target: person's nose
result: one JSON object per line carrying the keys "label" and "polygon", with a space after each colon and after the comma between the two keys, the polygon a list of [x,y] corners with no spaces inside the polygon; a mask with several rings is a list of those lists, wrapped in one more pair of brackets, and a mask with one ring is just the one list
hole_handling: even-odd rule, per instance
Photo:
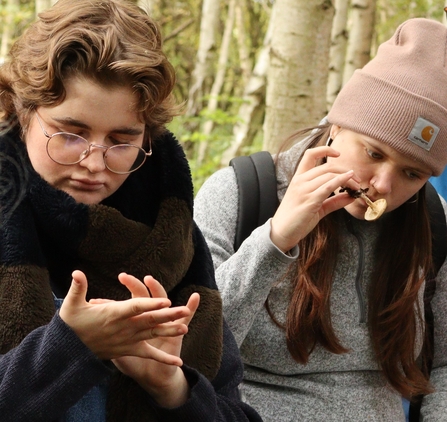
{"label": "person's nose", "polygon": [[105,170],[106,168],[104,160],[104,156],[105,150],[100,146],[90,144],[89,148],[89,152],[83,160],[78,164],[88,169],[90,173],[97,173]]}
{"label": "person's nose", "polygon": [[376,192],[381,195],[385,195],[391,193],[392,189],[392,185],[393,175],[392,169],[381,168],[380,171],[376,172],[374,176],[371,179],[370,183]]}

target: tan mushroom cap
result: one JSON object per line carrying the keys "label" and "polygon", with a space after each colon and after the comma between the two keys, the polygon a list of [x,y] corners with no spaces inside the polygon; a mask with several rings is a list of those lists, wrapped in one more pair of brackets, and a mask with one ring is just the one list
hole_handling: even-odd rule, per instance
{"label": "tan mushroom cap", "polygon": [[368,208],[365,214],[364,218],[368,221],[372,221],[377,219],[383,214],[387,207],[387,203],[385,199],[378,199],[378,200],[371,204]]}

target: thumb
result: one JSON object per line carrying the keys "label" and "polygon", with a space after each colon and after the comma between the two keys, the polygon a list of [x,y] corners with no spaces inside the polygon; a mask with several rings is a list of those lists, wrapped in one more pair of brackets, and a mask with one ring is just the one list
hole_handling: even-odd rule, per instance
{"label": "thumb", "polygon": [[88,285],[86,276],[82,271],[76,270],[72,274],[72,282],[70,288],[64,301],[67,301],[74,305],[75,304],[84,303],[86,300],[87,289]]}
{"label": "thumb", "polygon": [[87,279],[84,273],[76,269],[72,274],[72,282],[69,290],[64,300],[60,309],[59,314],[62,319],[66,323],[71,326],[70,322],[73,316],[76,312],[76,308],[82,307],[86,303],[87,283]]}

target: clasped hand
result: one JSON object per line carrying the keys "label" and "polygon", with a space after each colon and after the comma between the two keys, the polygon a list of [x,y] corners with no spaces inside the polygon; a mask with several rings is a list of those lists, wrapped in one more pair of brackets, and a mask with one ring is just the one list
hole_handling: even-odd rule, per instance
{"label": "clasped hand", "polygon": [[183,337],[188,332],[188,326],[198,307],[200,298],[197,292],[191,295],[186,306],[170,307],[171,303],[163,287],[152,276],[146,276],[143,283],[133,276],[123,273],[118,276],[119,281],[131,292],[132,298],[124,301],[116,301],[105,299],[92,299],[86,302],[87,284],[86,276],[80,271],[74,271],[72,284],[60,310],[60,316],[99,359],[111,359],[120,371],[133,378],[155,398],[163,406],[177,406],[186,400],[187,386],[183,373],[179,367],[183,364],[180,355]]}

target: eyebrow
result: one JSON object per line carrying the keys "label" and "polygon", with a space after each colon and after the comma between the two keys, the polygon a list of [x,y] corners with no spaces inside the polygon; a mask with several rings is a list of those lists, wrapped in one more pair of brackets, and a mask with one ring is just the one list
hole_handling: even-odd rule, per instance
{"label": "eyebrow", "polygon": [[[53,117],[52,119],[56,122],[65,125],[77,127],[83,129],[91,130],[92,128],[88,125],[78,120],[69,117],[63,118],[59,118]],[[125,135],[129,135],[134,136],[141,135],[144,131],[140,129],[129,127],[119,127],[111,130],[110,132]]]}

